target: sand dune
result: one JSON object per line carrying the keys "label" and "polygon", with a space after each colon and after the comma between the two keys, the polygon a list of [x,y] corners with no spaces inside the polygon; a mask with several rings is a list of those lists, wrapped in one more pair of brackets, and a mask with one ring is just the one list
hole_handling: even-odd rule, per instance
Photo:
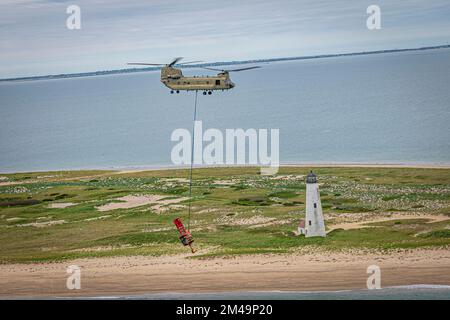
{"label": "sand dune", "polygon": [[110,203],[97,207],[98,210],[102,212],[107,211],[119,209],[126,209],[133,208],[150,204],[153,204],[152,208],[156,210],[156,211],[160,211],[163,206],[176,203],[183,201],[187,199],[186,197],[182,197],[169,199],[167,195],[129,195],[114,199],[121,202],[114,202]]}

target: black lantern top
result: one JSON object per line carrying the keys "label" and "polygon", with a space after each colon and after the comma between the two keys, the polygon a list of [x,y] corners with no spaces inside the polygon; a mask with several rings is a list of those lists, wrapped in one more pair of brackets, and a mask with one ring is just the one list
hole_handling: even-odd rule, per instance
{"label": "black lantern top", "polygon": [[307,176],[306,179],[306,183],[317,183],[317,177],[311,170],[310,172]]}

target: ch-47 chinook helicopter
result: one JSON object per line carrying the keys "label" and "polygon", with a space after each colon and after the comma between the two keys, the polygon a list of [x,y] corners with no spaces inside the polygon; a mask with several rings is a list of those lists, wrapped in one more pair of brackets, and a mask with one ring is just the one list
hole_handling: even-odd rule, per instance
{"label": "ch-47 chinook helicopter", "polygon": [[166,86],[171,89],[170,93],[173,94],[174,92],[178,93],[182,90],[191,91],[203,91],[203,95],[207,94],[211,95],[213,90],[229,90],[236,86],[230,79],[229,72],[235,72],[259,68],[259,66],[250,67],[226,70],[204,67],[200,68],[217,71],[220,72],[215,76],[200,76],[184,77],[180,68],[184,65],[188,64],[202,62],[200,61],[193,61],[181,63],[177,63],[184,58],[178,57],[168,64],[140,63],[128,63],[128,65],[138,65],[159,66],[163,66],[161,69],[161,82]]}

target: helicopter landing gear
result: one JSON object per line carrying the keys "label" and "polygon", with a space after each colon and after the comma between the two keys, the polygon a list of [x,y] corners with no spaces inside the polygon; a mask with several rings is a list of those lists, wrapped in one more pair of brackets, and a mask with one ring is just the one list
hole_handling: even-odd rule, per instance
{"label": "helicopter landing gear", "polygon": [[178,90],[176,90],[176,93],[179,94],[181,92]]}
{"label": "helicopter landing gear", "polygon": [[212,91],[208,91],[208,95],[211,95],[212,93]]}
{"label": "helicopter landing gear", "polygon": [[204,90],[203,95],[206,95],[208,93],[205,91]]}
{"label": "helicopter landing gear", "polygon": [[175,92],[172,90],[169,92],[172,94]]}

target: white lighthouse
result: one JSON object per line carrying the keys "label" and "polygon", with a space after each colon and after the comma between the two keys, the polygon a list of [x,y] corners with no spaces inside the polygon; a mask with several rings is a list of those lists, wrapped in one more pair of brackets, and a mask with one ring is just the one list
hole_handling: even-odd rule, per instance
{"label": "white lighthouse", "polygon": [[326,236],[324,220],[323,216],[321,203],[319,190],[317,181],[317,177],[312,171],[307,175],[306,182],[306,204],[305,229],[305,237],[312,237],[317,236],[324,237]]}

